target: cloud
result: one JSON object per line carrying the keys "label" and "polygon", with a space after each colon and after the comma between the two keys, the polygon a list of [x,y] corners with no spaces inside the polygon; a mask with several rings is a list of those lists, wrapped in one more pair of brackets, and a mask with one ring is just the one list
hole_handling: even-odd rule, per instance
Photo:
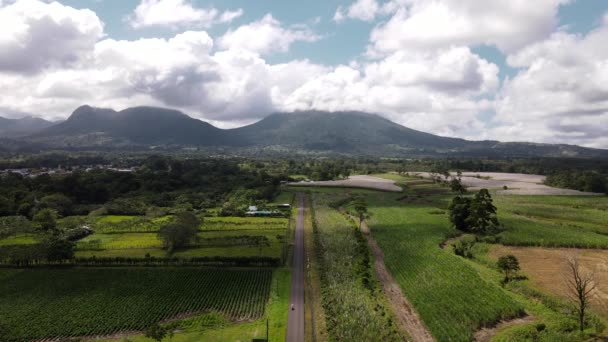
{"label": "cloud", "polygon": [[[284,25],[269,14],[251,23],[229,30],[222,36],[212,38],[206,31],[195,29],[173,34],[169,37],[120,40],[103,36],[103,25],[93,12],[32,0],[23,0],[0,7],[0,109],[63,118],[82,103],[118,109],[139,105],[172,107],[222,126],[230,126],[259,119],[274,111],[315,110],[357,110],[379,113],[392,120],[413,128],[438,134],[478,139],[527,140],[543,142],[566,142],[598,147],[608,147],[608,49],[608,18],[594,31],[585,35],[570,34],[559,30],[519,47],[509,34],[497,35],[486,41],[484,32],[467,33],[455,18],[451,42],[444,28],[440,26],[427,42],[415,41],[405,36],[389,36],[389,27],[396,17],[411,20],[433,4],[446,6],[450,13],[480,25],[479,31],[494,29],[465,11],[471,0],[422,2],[418,0],[397,0],[386,2],[376,10],[376,16],[387,15],[393,16],[375,28],[370,43],[377,53],[374,59],[361,59],[342,65],[322,65],[303,59],[274,64],[267,59],[268,54],[287,51],[297,41],[311,42],[322,38],[305,25]],[[507,62],[518,73],[500,84],[498,66],[477,55],[470,46],[480,42],[502,46],[508,51]],[[507,15],[497,22],[498,27],[508,22],[519,2],[508,3],[483,3],[476,11],[497,13],[501,7]],[[538,18],[534,8],[518,23],[519,27],[504,29],[524,32],[536,26],[525,21]],[[481,120],[479,115],[496,112],[489,126]],[[554,9],[558,1],[545,0],[538,6]],[[226,21],[240,13],[226,13]],[[545,14],[548,22],[552,22],[553,14]],[[214,20],[221,20],[223,14],[217,13]]]}
{"label": "cloud", "polygon": [[232,49],[239,48],[265,55],[274,52],[287,52],[292,43],[299,41],[313,42],[322,38],[310,30],[309,26],[303,25],[295,25],[289,28],[284,28],[278,20],[274,19],[271,14],[267,14],[260,20],[241,26],[234,30],[230,30],[223,35],[219,40],[219,47],[225,49]]}
{"label": "cloud", "polygon": [[167,26],[175,28],[184,27],[197,27],[208,28],[218,23],[227,23],[239,17],[243,14],[243,10],[239,9],[234,11],[229,10],[222,13],[218,10],[214,8],[195,8],[192,3],[186,0],[142,0],[129,18],[130,25],[135,28],[140,28],[152,26]]}
{"label": "cloud", "polygon": [[375,19],[376,15],[379,11],[381,9],[380,6],[376,0],[357,0],[350,6],[345,10],[340,6],[336,11],[333,20],[337,22],[340,22],[347,18],[360,20],[369,22]]}
{"label": "cloud", "polygon": [[492,45],[505,52],[512,52],[529,44],[545,38],[554,30],[557,24],[557,11],[560,4],[569,2],[569,0],[537,0],[532,6],[528,0],[496,1],[462,0],[438,0],[434,1],[416,0],[394,0],[382,6],[385,12],[395,12],[388,21],[377,26],[371,33],[369,55],[380,55],[406,49],[418,49],[422,50],[458,46]]}
{"label": "cloud", "polygon": [[[484,60],[465,47],[447,49],[433,53],[405,52],[397,52],[379,61],[349,66],[342,65],[318,74],[307,81],[287,96],[279,106],[284,110],[304,110],[313,109],[334,111],[339,110],[359,110],[380,113],[397,122],[416,128],[446,135],[462,134],[471,127],[480,125],[475,115],[479,111],[487,108],[491,105],[486,100],[476,100],[477,97],[495,91],[499,84],[497,76],[498,67]],[[455,125],[449,126],[445,123],[450,121]]]}
{"label": "cloud", "polygon": [[495,124],[500,127],[491,132],[501,138],[515,140],[529,139],[537,141],[552,142],[566,141],[572,143],[598,147],[608,147],[608,48],[605,43],[608,39],[608,22],[604,22],[600,27],[584,36],[557,32],[546,40],[533,44],[518,52],[509,56],[507,60],[510,65],[521,69],[515,77],[506,81],[497,98]]}
{"label": "cloud", "polygon": [[0,7],[0,62],[0,71],[34,73],[53,66],[61,66],[66,67],[72,65],[85,57],[88,52],[92,50],[95,44],[103,36],[103,25],[95,13],[89,10],[79,10],[54,2],[50,4],[35,0],[22,0]]}

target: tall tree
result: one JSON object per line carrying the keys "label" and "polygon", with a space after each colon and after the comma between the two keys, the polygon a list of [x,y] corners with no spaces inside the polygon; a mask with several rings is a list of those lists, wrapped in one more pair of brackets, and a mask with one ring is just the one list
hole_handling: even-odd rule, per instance
{"label": "tall tree", "polygon": [[53,210],[47,208],[39,211],[34,215],[33,222],[36,228],[37,229],[42,232],[52,234],[58,234],[57,227],[57,213]]}
{"label": "tall tree", "polygon": [[186,247],[197,240],[197,234],[200,225],[200,221],[196,215],[191,212],[184,212],[177,215],[173,222],[162,227],[159,231],[158,236],[162,240],[164,248],[171,252],[175,249],[183,248]]}
{"label": "tall tree", "polygon": [[455,228],[462,231],[468,231],[468,226],[466,221],[470,213],[471,199],[467,197],[459,196],[455,196],[452,200],[448,208],[449,212],[449,219],[453,226]]}
{"label": "tall tree", "polygon": [[496,215],[497,209],[493,204],[492,197],[487,189],[480,189],[471,202],[468,216],[465,221],[468,229],[476,233],[484,234],[491,233],[494,229],[498,227],[499,223]]}
{"label": "tall tree", "polygon": [[517,272],[520,268],[518,259],[512,255],[505,255],[507,256],[502,256],[498,258],[497,265],[498,267],[505,275],[504,283],[507,283],[511,278],[512,273]]}
{"label": "tall tree", "polygon": [[568,288],[570,298],[573,300],[576,305],[580,331],[583,333],[587,311],[586,310],[589,305],[592,293],[597,286],[594,272],[586,272],[582,270],[578,257],[569,257],[566,262],[567,273],[565,274],[566,278],[566,284]]}
{"label": "tall tree", "polygon": [[367,203],[363,197],[358,197],[354,202],[354,208],[358,218],[359,222],[359,229],[361,229],[362,224],[363,220],[367,218],[369,216],[368,211]]}

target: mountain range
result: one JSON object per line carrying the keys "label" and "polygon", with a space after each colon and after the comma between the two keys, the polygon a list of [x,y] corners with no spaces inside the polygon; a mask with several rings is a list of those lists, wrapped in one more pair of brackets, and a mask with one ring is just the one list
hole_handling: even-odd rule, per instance
{"label": "mountain range", "polygon": [[[407,128],[377,115],[359,112],[332,112],[312,111],[272,114],[253,124],[233,129],[221,129],[175,110],[151,107],[133,107],[121,111],[85,106],[77,108],[68,119],[56,124],[40,119],[23,119],[21,126],[12,123],[6,126],[0,120],[0,149],[11,150],[18,146],[42,149],[146,149],[157,148],[172,149],[193,148],[241,153],[299,153],[398,156],[453,156],[512,157],[520,156],[559,157],[608,157],[608,150],[586,148],[572,145],[488,141],[473,141],[439,136]],[[18,129],[6,127],[23,127]]]}

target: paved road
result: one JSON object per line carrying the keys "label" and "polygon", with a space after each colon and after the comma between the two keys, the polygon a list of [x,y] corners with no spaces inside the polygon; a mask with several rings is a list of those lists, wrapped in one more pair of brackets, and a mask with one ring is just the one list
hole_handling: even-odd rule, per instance
{"label": "paved road", "polygon": [[304,316],[304,262],[304,200],[302,194],[298,193],[298,199],[299,203],[298,214],[296,221],[294,251],[292,273],[290,299],[290,307],[293,303],[295,310],[290,309],[289,313],[287,330],[286,341],[291,342],[304,342],[305,339]]}

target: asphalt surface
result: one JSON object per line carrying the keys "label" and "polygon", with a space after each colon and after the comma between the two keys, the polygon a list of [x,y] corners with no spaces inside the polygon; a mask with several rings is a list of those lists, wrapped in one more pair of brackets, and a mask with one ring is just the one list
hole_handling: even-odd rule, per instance
{"label": "asphalt surface", "polygon": [[[302,194],[298,194],[298,199],[299,203],[296,223],[294,249],[292,272],[289,312],[286,339],[289,342],[305,342],[305,329],[304,324],[305,320],[304,309],[304,288],[305,284],[304,279],[304,200]],[[291,310],[292,303],[294,306],[294,310]]]}

